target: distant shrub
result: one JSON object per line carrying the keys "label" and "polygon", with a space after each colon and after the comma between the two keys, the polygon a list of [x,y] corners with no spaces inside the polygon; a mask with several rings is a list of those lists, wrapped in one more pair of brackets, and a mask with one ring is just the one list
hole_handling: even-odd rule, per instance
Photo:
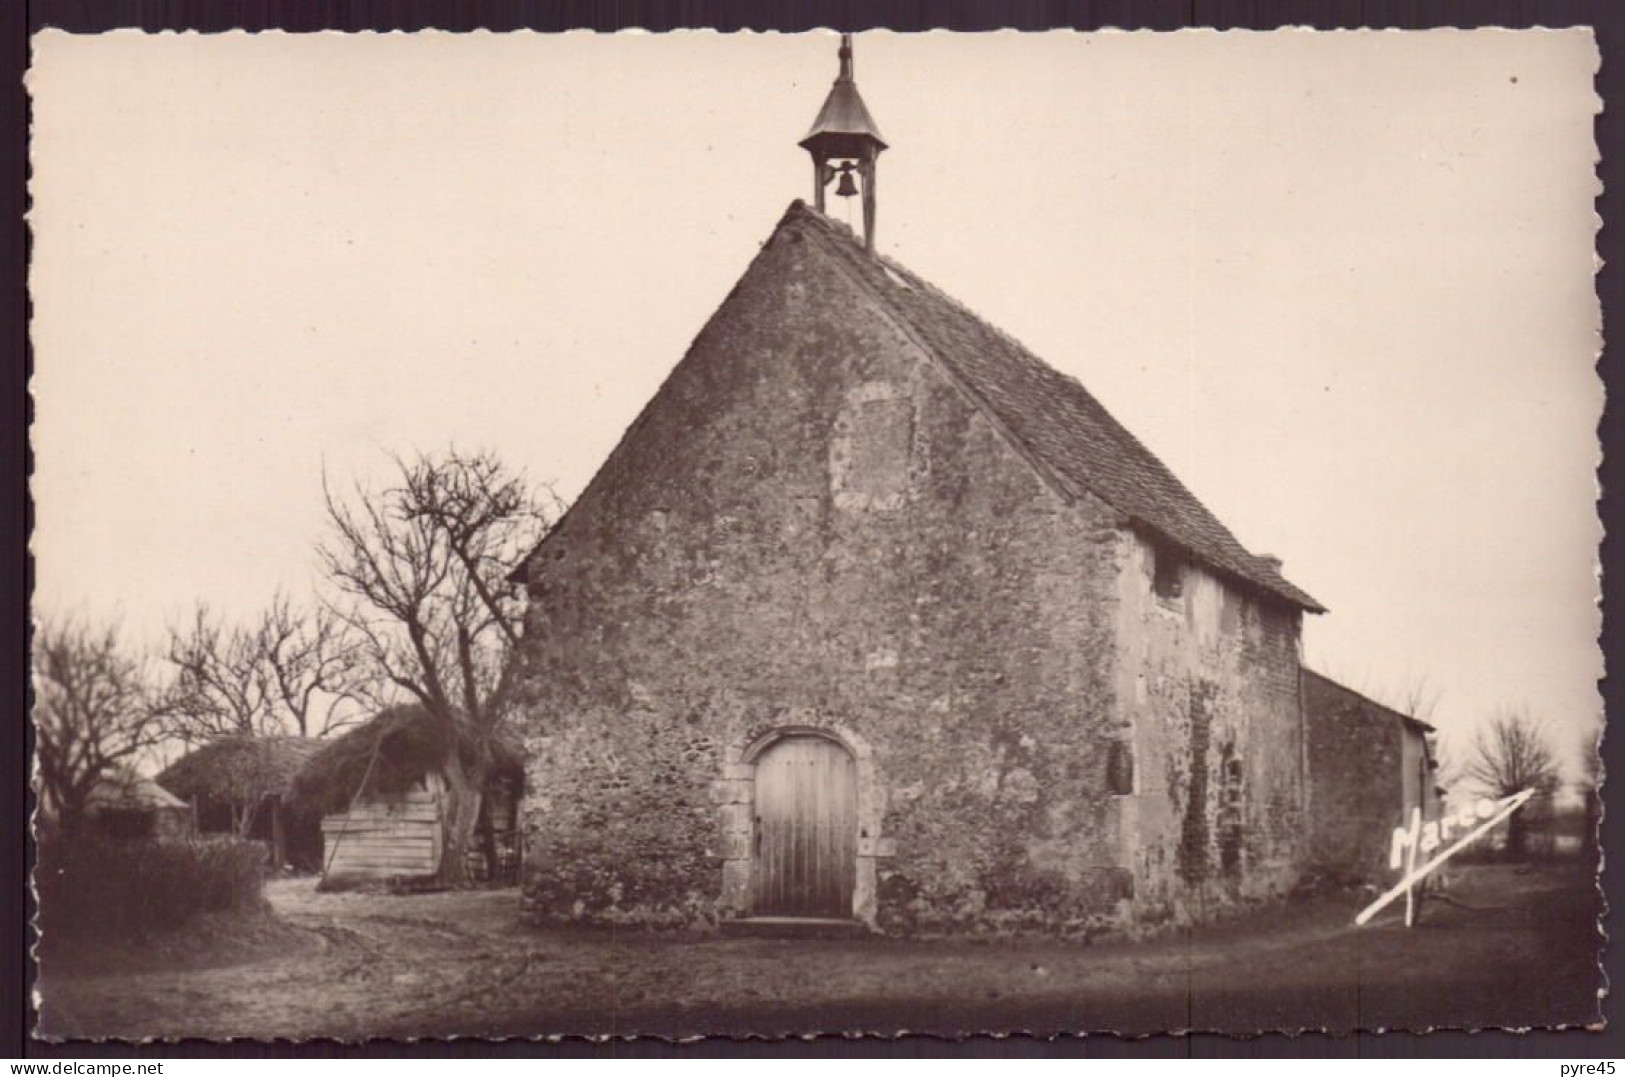
{"label": "distant shrub", "polygon": [[81,938],[131,938],[180,926],[202,912],[260,909],[267,860],[263,845],[230,837],[204,838],[181,841],[114,841],[97,835],[69,839],[57,837],[42,844],[35,872],[42,932],[47,939],[55,934]]}

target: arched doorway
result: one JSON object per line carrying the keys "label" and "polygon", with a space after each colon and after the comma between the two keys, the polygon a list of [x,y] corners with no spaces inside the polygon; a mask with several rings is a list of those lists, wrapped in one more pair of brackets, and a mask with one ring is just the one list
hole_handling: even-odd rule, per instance
{"label": "arched doorway", "polygon": [[857,854],[856,782],[854,759],[841,743],[815,734],[793,734],[774,741],[757,757],[755,770],[752,905],[753,915],[845,919],[852,916]]}

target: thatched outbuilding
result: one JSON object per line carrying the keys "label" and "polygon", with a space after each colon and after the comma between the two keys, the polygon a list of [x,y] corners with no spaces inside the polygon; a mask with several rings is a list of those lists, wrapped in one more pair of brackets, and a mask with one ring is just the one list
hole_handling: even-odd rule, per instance
{"label": "thatched outbuilding", "polygon": [[[399,883],[434,879],[441,873],[447,815],[445,767],[455,753],[467,765],[478,748],[468,731],[450,729],[416,704],[387,708],[369,721],[326,744],[308,761],[295,782],[294,797],[303,810],[320,814],[325,850],[323,887],[330,889],[376,882]],[[490,743],[491,760],[474,841],[469,850],[469,872],[474,880],[506,885],[517,880],[519,846],[516,819],[524,772],[522,752],[513,739],[499,735]]]}
{"label": "thatched outbuilding", "polygon": [[192,810],[187,804],[151,780],[127,768],[117,768],[102,776],[87,797],[85,815],[88,822],[106,836],[117,839],[144,839],[177,840],[189,837],[194,831]]}
{"label": "thatched outbuilding", "polygon": [[319,815],[298,809],[288,797],[295,777],[323,743],[311,737],[238,735],[219,737],[188,753],[158,776],[158,784],[194,806],[198,830],[203,833],[227,833],[267,843],[273,865],[318,870],[323,856]]}

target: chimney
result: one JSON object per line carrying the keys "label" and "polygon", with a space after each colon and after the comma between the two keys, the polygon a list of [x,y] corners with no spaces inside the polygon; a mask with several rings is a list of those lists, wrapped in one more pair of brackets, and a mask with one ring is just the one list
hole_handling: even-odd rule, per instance
{"label": "chimney", "polygon": [[819,212],[825,212],[825,188],[839,177],[836,194],[843,198],[862,194],[865,249],[873,253],[875,237],[877,159],[880,153],[887,148],[857,89],[854,74],[852,35],[842,33],[838,53],[839,73],[809,132],[799,143],[811,156],[814,169],[814,202]]}
{"label": "chimney", "polygon": [[1283,567],[1283,562],[1280,557],[1270,554],[1257,554],[1253,558],[1264,565],[1279,576]]}

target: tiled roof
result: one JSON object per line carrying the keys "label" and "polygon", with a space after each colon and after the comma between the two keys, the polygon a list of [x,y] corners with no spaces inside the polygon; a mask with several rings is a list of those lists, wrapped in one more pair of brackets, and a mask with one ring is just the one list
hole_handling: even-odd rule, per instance
{"label": "tiled roof", "polygon": [[1320,603],[1285,579],[1272,563],[1252,555],[1153,454],[1107,412],[1079,382],[1042,362],[1022,345],[896,262],[866,252],[850,230],[797,200],[786,213],[778,228],[799,227],[845,266],[968,391],[1062,493],[1073,498],[1091,492],[1138,527],[1185,551],[1200,563],[1311,612],[1325,612]]}

